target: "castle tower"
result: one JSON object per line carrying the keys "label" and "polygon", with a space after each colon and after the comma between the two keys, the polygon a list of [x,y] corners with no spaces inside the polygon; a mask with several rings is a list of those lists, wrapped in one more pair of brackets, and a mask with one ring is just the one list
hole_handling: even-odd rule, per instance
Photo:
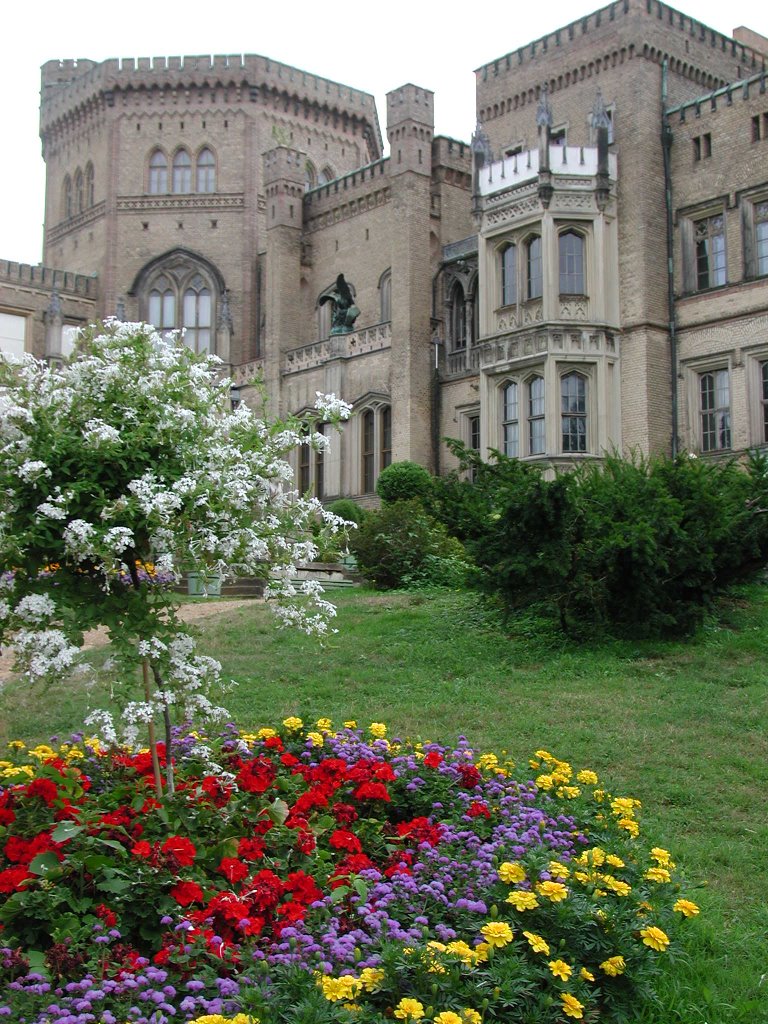
{"label": "castle tower", "polygon": [[435,462],[431,423],[432,380],[430,321],[431,273],[430,260],[431,246],[430,223],[432,155],[434,127],[433,92],[408,83],[387,95],[387,133],[390,146],[389,170],[395,231],[392,246],[392,294],[396,297],[392,310],[392,342],[391,385],[393,436],[393,460],[413,460],[432,468]]}
{"label": "castle tower", "polygon": [[273,412],[279,412],[280,374],[283,352],[300,344],[300,289],[302,214],[302,200],[304,189],[305,154],[282,144],[265,153],[263,158],[266,213],[266,331],[264,361],[267,392],[274,405]]}

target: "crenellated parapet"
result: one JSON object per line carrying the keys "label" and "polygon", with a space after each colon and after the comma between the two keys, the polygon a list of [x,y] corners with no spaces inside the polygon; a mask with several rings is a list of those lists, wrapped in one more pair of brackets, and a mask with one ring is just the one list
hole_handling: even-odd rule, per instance
{"label": "crenellated parapet", "polygon": [[384,158],[308,191],[304,194],[304,227],[306,232],[313,232],[383,204],[389,201],[389,158]]}
{"label": "crenellated parapet", "polygon": [[141,102],[146,108],[182,112],[207,100],[220,107],[223,102],[237,106],[287,112],[310,122],[321,121],[347,133],[364,137],[370,156],[378,157],[383,147],[375,101],[372,95],[261,56],[236,54],[191,56],[111,59],[98,63],[85,59],[46,62],[42,68],[41,134],[43,138],[102,106],[109,108],[130,108]]}
{"label": "crenellated parapet", "polygon": [[737,38],[727,36],[657,0],[616,0],[606,6],[520,47],[476,69],[478,116],[484,124],[528,104],[536,104],[543,86],[552,94],[636,59],[659,64],[666,62],[672,72],[704,90],[718,89],[729,81],[751,75],[765,66],[765,54]]}
{"label": "crenellated parapet", "polygon": [[97,298],[98,284],[98,277],[79,274],[40,265],[33,265],[0,259],[0,283],[39,290],[55,290],[61,293],[92,299]]}

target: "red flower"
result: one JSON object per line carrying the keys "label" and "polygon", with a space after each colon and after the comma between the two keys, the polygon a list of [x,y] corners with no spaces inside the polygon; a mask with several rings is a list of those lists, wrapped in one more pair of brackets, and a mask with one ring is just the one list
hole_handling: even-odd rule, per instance
{"label": "red flower", "polygon": [[286,767],[290,768],[294,767],[300,763],[298,758],[291,754],[287,752],[281,755],[280,760],[282,764]]}
{"label": "red flower", "polygon": [[390,797],[385,785],[381,782],[364,782],[356,788],[353,793],[353,797],[359,800],[368,799],[377,799],[390,802]]}
{"label": "red flower", "polygon": [[400,823],[397,827],[397,832],[399,836],[406,838],[419,844],[426,843],[433,847],[438,845],[442,837],[442,830],[440,825],[431,825],[428,818],[422,816],[413,819],[409,822]]}
{"label": "red flower", "polygon": [[430,768],[438,768],[443,761],[442,755],[435,751],[431,751],[424,757],[424,765]]}
{"label": "red flower", "polygon": [[318,900],[322,899],[323,894],[315,882],[314,878],[302,871],[297,871],[289,874],[285,881],[285,889],[292,894],[294,900],[307,905]]}
{"label": "red flower", "polygon": [[343,829],[337,829],[331,835],[329,839],[329,845],[334,849],[338,849],[345,850],[351,853],[358,853],[362,852],[362,846],[359,839],[350,831]]}
{"label": "red flower", "polygon": [[260,839],[240,838],[237,850],[238,857],[246,861],[252,861],[260,859],[264,855],[265,849],[265,845]]}
{"label": "red flower", "polygon": [[149,858],[152,854],[152,847],[147,841],[140,841],[132,847],[131,853],[135,856],[142,858]]}
{"label": "red flower", "polygon": [[58,789],[54,782],[46,778],[36,778],[27,786],[26,793],[26,797],[37,797],[51,807],[58,797]]}
{"label": "red flower", "polygon": [[269,737],[263,742],[266,749],[273,749],[282,752],[284,749],[284,745],[282,739],[278,736],[271,737]]}
{"label": "red flower", "polygon": [[191,866],[196,855],[196,849],[193,843],[187,837],[171,836],[162,845],[161,850],[167,857],[172,858],[178,866],[185,867]]}
{"label": "red flower", "polygon": [[183,881],[176,884],[169,892],[169,893],[180,906],[186,907],[196,902],[202,902],[204,896],[203,891],[197,883],[188,881]]}
{"label": "red flower", "polygon": [[242,880],[248,875],[249,871],[248,866],[244,863],[236,858],[222,858],[222,859],[217,869],[229,882],[233,884]]}
{"label": "red flower", "polygon": [[307,831],[299,830],[296,842],[296,848],[303,854],[308,855],[314,851],[317,845],[314,835],[311,831]]}
{"label": "red flower", "polygon": [[247,763],[241,768],[236,777],[237,786],[243,791],[255,793],[263,793],[271,786],[277,773],[276,767],[268,758],[261,756]]}
{"label": "red flower", "polygon": [[481,816],[490,819],[490,812],[486,804],[481,801],[472,801],[467,811],[468,816],[475,818]]}
{"label": "red flower", "polygon": [[117,922],[117,918],[114,912],[104,904],[99,904],[95,909],[96,915],[109,927],[114,927]]}
{"label": "red flower", "polygon": [[475,788],[481,781],[481,776],[480,772],[475,765],[459,765],[457,769],[461,777],[461,784],[463,788],[470,789]]}
{"label": "red flower", "polygon": [[358,813],[352,805],[344,803],[337,803],[332,806],[332,811],[336,820],[340,824],[348,824],[358,819]]}
{"label": "red flower", "polygon": [[12,893],[19,889],[25,887],[21,884],[31,876],[28,870],[25,866],[20,866],[15,868],[8,868],[0,873],[0,893]]}
{"label": "red flower", "polygon": [[279,877],[270,870],[265,869],[257,873],[251,881],[243,898],[248,900],[257,910],[266,911],[276,906],[284,892],[284,886]]}

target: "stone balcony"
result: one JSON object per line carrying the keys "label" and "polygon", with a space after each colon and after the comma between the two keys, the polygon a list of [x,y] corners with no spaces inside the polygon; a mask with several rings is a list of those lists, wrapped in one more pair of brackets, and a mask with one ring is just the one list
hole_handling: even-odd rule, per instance
{"label": "stone balcony", "polygon": [[473,346],[447,353],[444,360],[443,377],[450,378],[479,373],[483,369],[535,356],[563,356],[593,358],[597,356],[617,356],[619,352],[619,337],[617,333],[602,327],[587,327],[583,329],[555,326],[542,326],[532,330],[497,336],[490,339],[481,340]]}
{"label": "stone balcony", "polygon": [[300,372],[320,366],[332,359],[345,359],[389,348],[391,344],[391,323],[385,322],[344,335],[337,335],[286,351],[283,355],[282,375],[286,375]]}

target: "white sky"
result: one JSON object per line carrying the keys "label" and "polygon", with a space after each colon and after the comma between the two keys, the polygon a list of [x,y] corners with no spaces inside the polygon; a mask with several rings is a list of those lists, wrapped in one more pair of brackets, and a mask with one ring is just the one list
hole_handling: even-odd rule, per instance
{"label": "white sky", "polygon": [[[364,2],[325,3],[314,0],[227,0],[219,5],[208,0],[132,0],[119,4],[90,0],[38,0],[28,8],[15,4],[2,15],[2,50],[0,54],[0,94],[2,106],[3,157],[0,161],[0,258],[35,264],[41,259],[44,173],[38,129],[39,66],[49,59],[87,57],[98,61],[112,57],[162,56],[219,53],[257,53],[374,94],[384,132],[385,93],[409,81],[435,91],[436,132],[468,141],[474,126],[474,69],[602,6],[607,0],[551,0],[547,3],[488,0],[468,4],[459,0],[377,0],[376,5]],[[705,24],[726,34],[742,24],[768,36],[768,20],[764,0],[687,0],[676,5]]]}

